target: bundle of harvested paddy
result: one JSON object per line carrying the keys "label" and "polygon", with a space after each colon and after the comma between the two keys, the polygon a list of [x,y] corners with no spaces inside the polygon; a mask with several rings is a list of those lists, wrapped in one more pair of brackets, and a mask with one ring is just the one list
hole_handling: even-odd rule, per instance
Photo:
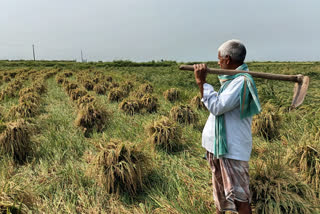
{"label": "bundle of harvested paddy", "polygon": [[259,115],[254,116],[252,123],[252,130],[253,134],[256,134],[263,137],[268,140],[276,139],[279,135],[279,131],[281,124],[281,117],[276,107],[270,103],[267,103],[263,106],[262,111]]}
{"label": "bundle of harvested paddy", "polygon": [[154,121],[146,127],[146,130],[149,136],[149,141],[154,144],[157,148],[159,148],[163,149],[167,151],[174,151],[179,148],[182,144],[181,142],[181,138],[182,132],[180,127],[173,121],[166,117],[162,117],[161,119]]}
{"label": "bundle of harvested paddy", "polygon": [[22,87],[23,85],[20,80],[14,80],[14,81],[9,83],[5,90],[5,92],[8,98],[9,97],[14,97],[19,94],[18,93]]}
{"label": "bundle of harvested paddy", "polygon": [[153,88],[151,84],[147,83],[145,84],[140,85],[139,89],[138,90],[145,93],[145,94],[149,93],[150,95],[153,91]]}
{"label": "bundle of harvested paddy", "polygon": [[153,90],[153,88],[151,84],[147,83],[140,85],[138,89],[134,94],[135,97],[141,99],[144,95],[148,94],[152,94]]}
{"label": "bundle of harvested paddy", "polygon": [[12,79],[8,76],[3,76],[3,81],[6,82],[10,82],[11,80]]}
{"label": "bundle of harvested paddy", "polygon": [[37,74],[34,74],[30,75],[30,78],[32,81],[33,82],[37,80],[39,76]]}
{"label": "bundle of harvested paddy", "polygon": [[2,101],[4,98],[5,97],[11,98],[16,96],[16,94],[15,90],[10,89],[12,88],[8,88],[5,90],[1,91],[0,97]]}
{"label": "bundle of harvested paddy", "polygon": [[19,74],[18,77],[19,78],[24,81],[29,79],[29,73],[27,72],[21,74]]}
{"label": "bundle of harvested paddy", "polygon": [[296,167],[297,170],[304,180],[314,188],[318,198],[320,198],[320,147],[318,143],[315,143],[313,146],[310,142],[310,145],[302,145],[297,148],[292,149],[292,150],[289,154],[289,164],[294,167]]}
{"label": "bundle of harvested paddy", "polygon": [[50,71],[46,73],[43,75],[44,79],[47,79],[57,74],[58,70],[54,70]]}
{"label": "bundle of harvested paddy", "polygon": [[8,84],[10,85],[8,86],[15,87],[18,89],[20,89],[23,85],[23,84],[22,80],[18,79],[16,79],[12,82]]}
{"label": "bundle of harvested paddy", "polygon": [[39,112],[39,108],[37,104],[30,102],[22,102],[17,105],[12,107],[9,112],[9,117],[14,118],[23,118],[32,117],[36,116]]}
{"label": "bundle of harvested paddy", "polygon": [[147,95],[151,95],[148,93],[146,93],[142,91],[138,90],[132,95],[135,97],[139,99],[140,99],[144,96]]}
{"label": "bundle of harvested paddy", "polygon": [[10,72],[9,75],[11,78],[15,78],[18,73],[16,72]]}
{"label": "bundle of harvested paddy", "polygon": [[102,106],[101,106],[94,102],[87,105],[83,105],[81,109],[78,112],[77,118],[76,118],[75,122],[76,126],[77,126],[81,127],[86,137],[93,131],[101,132],[106,126],[109,119],[109,115],[106,109]]}
{"label": "bundle of harvested paddy", "polygon": [[30,78],[26,75],[22,75],[18,77],[20,78],[19,79],[23,81],[26,81]]}
{"label": "bundle of harvested paddy", "polygon": [[180,95],[180,91],[179,90],[175,88],[171,88],[171,89],[166,90],[163,94],[166,100],[167,100],[171,102],[173,102],[179,99]]}
{"label": "bundle of harvested paddy", "polygon": [[83,96],[78,99],[77,103],[79,108],[81,108],[86,105],[92,103],[96,102],[95,101],[95,97],[92,96],[88,94],[87,94]]}
{"label": "bundle of harvested paddy", "polygon": [[6,91],[5,90],[1,90],[0,93],[0,100],[4,100],[6,96]]}
{"label": "bundle of harvested paddy", "polygon": [[74,83],[66,83],[64,87],[67,93],[70,94],[71,90],[73,90],[79,88],[78,84]]}
{"label": "bundle of harvested paddy", "polygon": [[140,112],[141,105],[139,101],[140,100],[123,100],[119,105],[119,109],[120,109],[126,113],[127,114],[131,115],[131,116],[135,114]]}
{"label": "bundle of harvested paddy", "polygon": [[107,91],[107,88],[102,84],[96,84],[93,89],[97,94],[105,95]]}
{"label": "bundle of harvested paddy", "polygon": [[77,88],[73,90],[70,90],[70,91],[69,95],[72,100],[75,101],[86,95],[87,95],[87,91],[86,91],[82,89]]}
{"label": "bundle of harvested paddy", "polygon": [[19,80],[14,80],[13,82],[9,83],[6,89],[6,95],[9,97],[14,97],[17,92],[21,89],[23,85],[21,81]]}
{"label": "bundle of harvested paddy", "polygon": [[110,84],[109,85],[110,90],[111,89],[118,88],[119,87],[119,83],[113,82]]}
{"label": "bundle of harvested paddy", "polygon": [[269,159],[265,162],[259,161],[253,162],[254,170],[250,170],[250,189],[252,192],[252,202],[255,208],[256,213],[268,214],[273,213],[313,213],[313,202],[316,199],[313,191],[306,183],[302,182],[297,174],[294,173],[283,163],[279,160],[273,160]]}
{"label": "bundle of harvested paddy", "polygon": [[130,89],[127,88],[123,86],[121,86],[120,85],[119,90],[123,91],[123,93],[125,97],[129,96],[130,92]]}
{"label": "bundle of harvested paddy", "polygon": [[259,159],[265,159],[266,157],[265,153],[272,152],[272,150],[275,148],[271,147],[270,148],[270,143],[267,141],[259,141],[252,144],[252,148],[251,157]]}
{"label": "bundle of harvested paddy", "polygon": [[196,115],[193,110],[192,110],[190,106],[186,105],[179,105],[173,107],[170,112],[170,117],[174,119],[176,121],[180,123],[191,124],[197,123],[198,119]]}
{"label": "bundle of harvested paddy", "polygon": [[34,93],[35,92],[34,88],[30,87],[26,87],[28,88],[24,88],[19,91],[19,95],[20,97],[28,93]]}
{"label": "bundle of harvested paddy", "polygon": [[[7,126],[6,123],[4,123],[1,119],[0,121],[0,135],[5,129],[6,131]],[[2,112],[2,107],[1,109],[1,114]]]}
{"label": "bundle of harvested paddy", "polygon": [[38,72],[37,70],[29,70],[25,73],[28,75],[34,74]]}
{"label": "bundle of harvested paddy", "polygon": [[41,95],[42,94],[46,92],[47,90],[46,86],[44,84],[44,80],[40,80],[36,82],[32,85],[32,86],[37,93]]}
{"label": "bundle of harvested paddy", "polygon": [[83,85],[88,91],[93,90],[94,86],[94,83],[90,80],[84,80],[83,83]]}
{"label": "bundle of harvested paddy", "polygon": [[70,84],[70,83],[68,79],[64,79],[64,81],[62,83],[63,88],[64,88],[68,87],[66,86]]}
{"label": "bundle of harvested paddy", "polygon": [[145,108],[147,112],[151,113],[153,112],[157,112],[158,104],[158,99],[155,97],[149,94],[147,94],[143,96],[140,100],[140,102],[143,108]]}
{"label": "bundle of harvested paddy", "polygon": [[19,101],[19,103],[26,103],[30,102],[35,104],[38,105],[39,105],[41,97],[40,99],[40,96],[36,93],[25,93],[27,94],[22,94],[24,95],[20,96]]}
{"label": "bundle of harvested paddy", "polygon": [[101,81],[100,80],[101,76],[98,76],[94,78],[93,77],[92,81],[97,84]]}
{"label": "bundle of harvested paddy", "polygon": [[202,101],[201,102],[201,98],[198,94],[197,96],[193,97],[190,103],[190,105],[194,107],[196,109],[206,109],[206,108]]}
{"label": "bundle of harvested paddy", "polygon": [[124,92],[121,90],[117,88],[110,90],[108,96],[108,100],[113,101],[119,102],[120,101],[126,96]]}
{"label": "bundle of harvested paddy", "polygon": [[0,213],[4,214],[9,213],[13,213],[13,214],[17,213],[22,214],[32,213],[32,210],[34,205],[35,199],[32,192],[28,189],[30,188],[21,183],[9,181],[7,179],[3,179],[1,180],[0,181],[0,186],[2,187],[0,190]]}
{"label": "bundle of harvested paddy", "polygon": [[4,192],[0,192],[0,213],[5,214],[10,213],[8,214],[15,213],[26,213],[29,211],[30,211],[26,205],[22,203],[18,202],[16,202],[16,199],[11,196],[8,195]]}
{"label": "bundle of harvested paddy", "polygon": [[99,84],[102,84],[105,88],[110,89],[111,89],[111,83],[107,81],[103,81]]}
{"label": "bundle of harvested paddy", "polygon": [[88,75],[86,75],[81,72],[82,73],[78,73],[76,77],[77,82],[83,84],[85,81],[90,79]]}
{"label": "bundle of harvested paddy", "polygon": [[65,80],[65,77],[63,77],[59,75],[56,76],[56,81],[58,84],[62,84]]}
{"label": "bundle of harvested paddy", "polygon": [[134,86],[132,82],[130,81],[124,81],[126,82],[122,83],[120,87],[122,90],[130,92],[130,91],[133,87]]}
{"label": "bundle of harvested paddy", "polygon": [[25,161],[30,153],[32,149],[30,139],[30,129],[28,128],[28,124],[22,119],[21,119],[14,122],[12,122],[5,124],[1,124],[0,133],[0,150],[2,154],[6,154],[12,157],[17,162],[21,163]]}
{"label": "bundle of harvested paddy", "polygon": [[[3,109],[0,105],[0,121],[3,121],[4,116],[3,113]],[[1,128],[0,127],[0,129],[1,129]],[[0,130],[0,132],[1,132],[1,131]]]}
{"label": "bundle of harvested paddy", "polygon": [[65,72],[61,74],[66,77],[70,77],[74,74],[71,72]]}
{"label": "bundle of harvested paddy", "polygon": [[94,166],[93,168],[95,173],[90,173],[97,175],[98,182],[105,188],[107,192],[112,193],[121,193],[126,192],[132,195],[136,194],[143,186],[144,181],[149,173],[151,164],[150,159],[138,147],[129,142],[122,142],[118,140],[112,140],[109,142],[107,142],[100,146],[100,151],[95,159]]}
{"label": "bundle of harvested paddy", "polygon": [[114,81],[113,80],[111,76],[107,76],[106,78],[105,76],[106,81],[110,82]]}

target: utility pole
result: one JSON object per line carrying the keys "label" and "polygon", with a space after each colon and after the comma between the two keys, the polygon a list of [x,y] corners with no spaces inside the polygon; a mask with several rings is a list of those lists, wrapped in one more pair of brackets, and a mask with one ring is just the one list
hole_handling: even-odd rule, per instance
{"label": "utility pole", "polygon": [[35,55],[34,44],[32,45],[33,51],[33,58],[35,62]]}
{"label": "utility pole", "polygon": [[81,62],[84,62],[82,50],[81,51]]}

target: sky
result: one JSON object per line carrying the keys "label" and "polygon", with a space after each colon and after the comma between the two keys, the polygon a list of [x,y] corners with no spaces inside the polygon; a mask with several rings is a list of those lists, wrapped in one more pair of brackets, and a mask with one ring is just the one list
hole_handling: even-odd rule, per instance
{"label": "sky", "polygon": [[256,0],[197,0],[62,0],[2,0],[0,4],[0,59],[23,59],[28,60],[32,59],[32,44],[35,45],[36,58],[46,60],[80,60],[81,49],[87,61],[104,61],[121,60],[144,61],[158,60],[193,61],[217,61],[217,48],[225,41],[232,39],[239,39],[244,43],[247,49],[247,61],[320,61],[320,0],[270,0],[266,1]]}

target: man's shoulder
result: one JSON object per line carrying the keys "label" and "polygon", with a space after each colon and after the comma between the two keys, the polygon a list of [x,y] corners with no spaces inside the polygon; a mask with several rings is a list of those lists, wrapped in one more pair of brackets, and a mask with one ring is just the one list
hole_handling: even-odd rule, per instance
{"label": "man's shoulder", "polygon": [[245,76],[241,75],[239,76],[234,79],[233,78],[233,82],[243,82],[245,78]]}
{"label": "man's shoulder", "polygon": [[242,86],[243,82],[244,82],[245,78],[244,76],[239,76],[235,78],[230,82],[229,86],[233,87],[237,87],[238,85],[238,87]]}

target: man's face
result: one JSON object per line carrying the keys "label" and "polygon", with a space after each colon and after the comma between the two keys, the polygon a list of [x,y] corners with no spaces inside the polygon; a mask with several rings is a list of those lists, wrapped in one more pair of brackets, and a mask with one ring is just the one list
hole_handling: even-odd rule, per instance
{"label": "man's face", "polygon": [[218,52],[218,65],[221,66],[219,67],[223,69],[227,69],[229,68],[228,64],[229,66],[230,61],[229,57],[221,57],[220,52]]}

